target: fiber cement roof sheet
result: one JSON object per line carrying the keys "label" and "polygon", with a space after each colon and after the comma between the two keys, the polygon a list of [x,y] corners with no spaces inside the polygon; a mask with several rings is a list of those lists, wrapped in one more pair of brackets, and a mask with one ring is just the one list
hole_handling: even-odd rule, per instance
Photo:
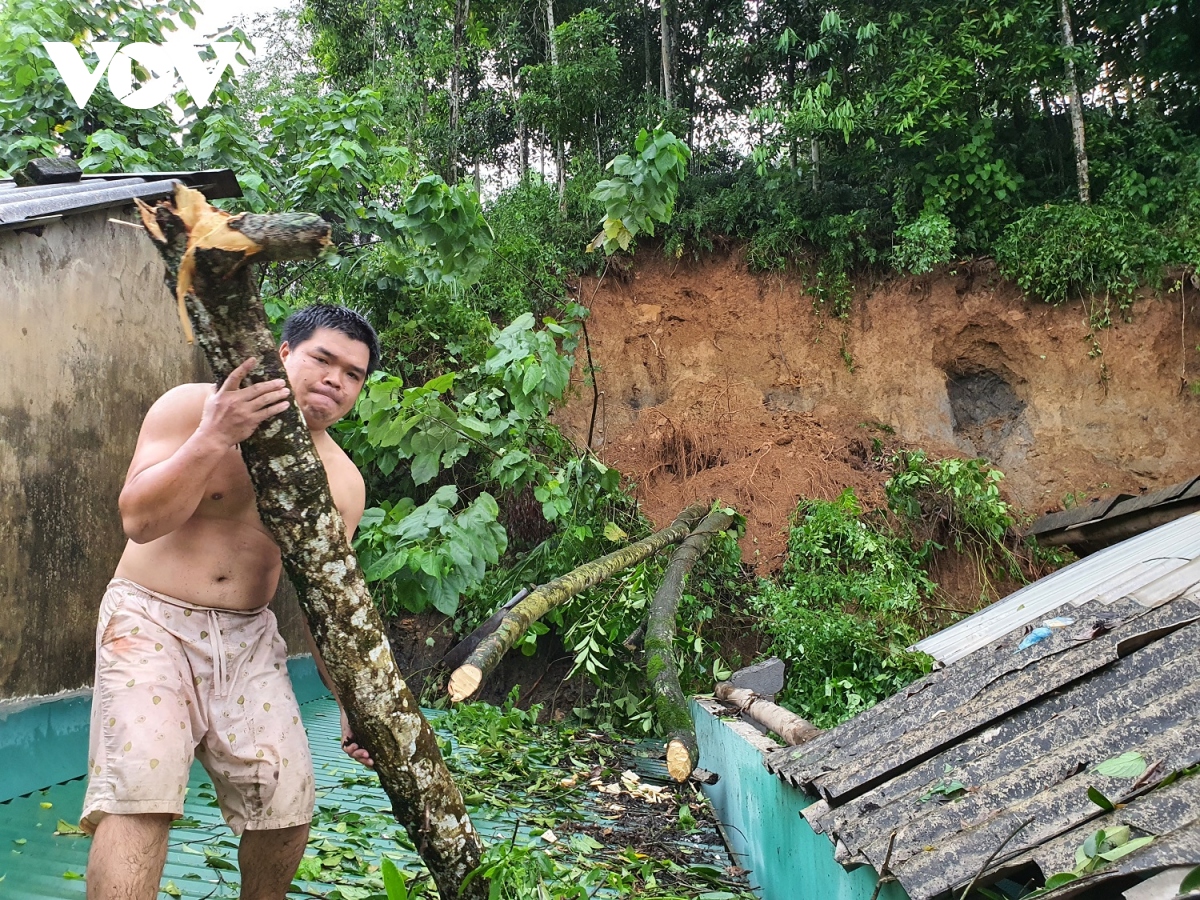
{"label": "fiber cement roof sheet", "polygon": [[[948,665],[803,746],[778,750],[768,758],[768,768],[790,783],[823,798],[802,813],[814,829],[834,841],[843,864],[868,864],[897,878],[913,900],[938,900],[957,895],[983,869],[983,886],[1003,876],[1027,881],[1036,866],[1044,877],[1074,868],[1074,851],[1095,829],[1129,825],[1134,837],[1152,836],[1152,843],[1089,877],[1104,897],[1106,880],[1149,874],[1173,860],[1200,863],[1195,851],[1200,825],[1200,777],[1170,778],[1200,763],[1200,514],[1193,514],[1087,558],[994,605],[1003,609],[983,629],[954,627],[958,637],[942,644],[956,652]],[[1145,764],[1144,778],[1100,774],[1097,764],[1126,753],[1139,753]],[[1022,647],[1028,625],[1053,616],[1071,620],[1041,641]],[[1118,806],[1107,813],[1089,798],[1093,787]]]}

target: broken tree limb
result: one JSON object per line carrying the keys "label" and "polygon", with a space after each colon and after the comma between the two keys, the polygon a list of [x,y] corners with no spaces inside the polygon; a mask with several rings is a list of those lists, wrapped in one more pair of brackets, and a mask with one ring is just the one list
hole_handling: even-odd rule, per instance
{"label": "broken tree limb", "polygon": [[645,559],[663,547],[683,540],[707,509],[707,504],[695,504],[684,509],[668,528],[588,563],[535,589],[531,594],[506,613],[496,630],[481,641],[465,662],[452,673],[448,691],[451,701],[459,702],[474,694],[484,679],[535,621],[551,609],[617,573]]}
{"label": "broken tree limb", "polygon": [[485,637],[496,629],[506,613],[515,606],[529,594],[529,588],[524,588],[515,595],[498,609],[492,616],[446,653],[442,658],[440,662],[442,666],[448,669],[455,669],[462,664]]}
{"label": "broken tree limb", "polygon": [[773,703],[763,699],[748,689],[733,687],[728,681],[716,684],[714,695],[720,700],[735,707],[741,712],[763,725],[783,739],[790,746],[797,746],[805,743],[821,734],[821,730],[799,716]]}
{"label": "broken tree limb", "polygon": [[[464,880],[479,863],[483,847],[438,748],[437,740],[398,669],[328,485],[326,474],[293,393],[290,409],[262,425],[240,448],[255,488],[260,518],[280,547],[284,567],[296,589],[315,642],[344,707],[354,733],[369,751],[398,821],[403,824],[434,879],[442,900],[481,900],[489,895],[484,879]],[[211,208],[199,193],[177,185],[174,201],[163,201],[153,208],[139,203],[145,227],[166,262],[168,287],[184,302],[214,374],[221,380],[251,355],[259,360],[247,381],[256,382],[287,377],[272,338],[249,260],[314,258],[328,243],[329,225],[315,215],[233,216]]]}
{"label": "broken tree limb", "polygon": [[674,651],[678,608],[687,576],[716,534],[730,527],[733,521],[731,512],[720,510],[709,513],[674,552],[661,583],[649,607],[644,640],[646,667],[660,729],[667,735],[666,761],[668,773],[678,784],[686,781],[698,764],[699,754],[693,720],[680,684],[678,666]]}

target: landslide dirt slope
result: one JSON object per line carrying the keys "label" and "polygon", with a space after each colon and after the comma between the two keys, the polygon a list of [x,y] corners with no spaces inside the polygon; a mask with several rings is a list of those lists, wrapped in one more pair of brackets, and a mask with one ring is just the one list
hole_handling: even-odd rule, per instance
{"label": "landslide dirt slope", "polygon": [[[811,299],[796,276],[751,274],[739,254],[715,255],[699,262],[666,260],[644,248],[628,274],[583,280],[578,297],[592,309],[589,331],[601,397],[592,447],[635,482],[646,513],[661,524],[692,499],[719,496],[747,514],[746,558],[770,569],[779,561],[789,515],[800,497],[832,498],[850,485],[868,505],[880,503],[886,474],[875,460],[881,447],[923,447],[935,455],[984,456],[1006,473],[1007,496],[1028,516],[1059,508],[1067,497],[1147,490],[1200,474],[1200,401],[1186,387],[1200,375],[1200,325],[1194,289],[1138,300],[1129,321],[1095,333],[1103,354],[1093,357],[1083,302],[1056,308],[1028,301],[985,260],[929,277],[861,286],[846,322],[814,314]],[[574,398],[555,415],[560,425],[582,445],[593,407],[581,350]]]}

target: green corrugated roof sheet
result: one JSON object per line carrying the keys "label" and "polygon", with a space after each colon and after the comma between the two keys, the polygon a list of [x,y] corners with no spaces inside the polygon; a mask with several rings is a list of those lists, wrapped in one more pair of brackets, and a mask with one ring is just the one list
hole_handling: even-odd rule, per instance
{"label": "green corrugated roof sheet", "polygon": [[[58,821],[77,822],[87,782],[81,777],[0,805],[0,897],[27,900],[85,898],[85,881],[71,876],[84,873],[90,840],[84,836],[55,834]],[[212,789],[206,773],[198,763],[193,766],[183,822],[194,821],[197,825],[173,828],[162,886],[175,885],[183,898],[218,900],[237,896],[237,872],[214,869],[208,862],[208,854],[218,854],[236,863],[236,843],[212,801]],[[302,705],[302,714],[312,746],[316,774],[318,814],[313,833],[345,844],[346,835],[338,832],[333,810],[340,816],[353,811],[365,816],[386,813],[390,805],[376,780],[346,758],[340,749],[340,725],[337,705],[325,697]],[[371,850],[363,853],[376,864],[384,853],[394,858],[400,867],[416,871],[418,860],[392,837],[403,829],[391,821],[371,837]],[[480,831],[505,830],[505,823],[479,821]],[[318,886],[322,893],[329,891],[329,883]],[[159,897],[174,896],[163,891]]]}

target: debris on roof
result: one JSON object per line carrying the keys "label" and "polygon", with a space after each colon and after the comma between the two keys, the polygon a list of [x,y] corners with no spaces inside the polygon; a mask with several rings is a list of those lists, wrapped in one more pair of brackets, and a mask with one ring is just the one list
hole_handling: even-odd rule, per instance
{"label": "debris on roof", "polygon": [[[1042,580],[1061,586],[1033,602],[1034,611],[1009,609],[1004,633],[985,633],[985,641],[894,696],[802,746],[777,750],[767,758],[770,771],[821,798],[803,813],[813,828],[836,842],[836,858],[845,865],[868,864],[898,880],[913,900],[933,900],[959,894],[968,884],[987,885],[1005,877],[1022,882],[1078,869],[1077,850],[1099,829],[1140,842],[1133,851],[1085,871],[1070,887],[1132,882],[1169,866],[1200,862],[1200,780],[1188,775],[1200,762],[1200,536],[1200,514],[1143,534],[1140,549],[1120,545]],[[1173,566],[1146,566],[1150,551]],[[1136,763],[1131,766],[1105,764],[1115,758]]]}
{"label": "debris on roof", "polygon": [[1200,509],[1200,476],[1183,482],[1141,495],[1120,494],[1105,498],[1068,510],[1047,515],[1035,521],[1028,531],[1042,546],[1067,546],[1082,557]]}
{"label": "debris on roof", "polygon": [[63,216],[131,204],[134,199],[150,200],[170,197],[177,182],[202,191],[208,199],[240,197],[243,193],[231,169],[188,172],[168,172],[125,174],[81,175],[71,183],[58,180],[48,183],[20,186],[12,179],[0,179],[0,231],[36,227]]}
{"label": "debris on roof", "polygon": [[1123,597],[1136,595],[1146,601],[1174,591],[1177,597],[1179,578],[1192,578],[1192,571],[1182,572],[1183,567],[1200,556],[1200,515],[1193,514],[1179,519],[1091,555],[1032,583],[946,629],[917,643],[913,649],[927,653],[940,663],[948,665],[989,644],[1014,630],[1050,617],[1053,609],[1063,606],[1077,607],[1092,601],[1107,604]]}

